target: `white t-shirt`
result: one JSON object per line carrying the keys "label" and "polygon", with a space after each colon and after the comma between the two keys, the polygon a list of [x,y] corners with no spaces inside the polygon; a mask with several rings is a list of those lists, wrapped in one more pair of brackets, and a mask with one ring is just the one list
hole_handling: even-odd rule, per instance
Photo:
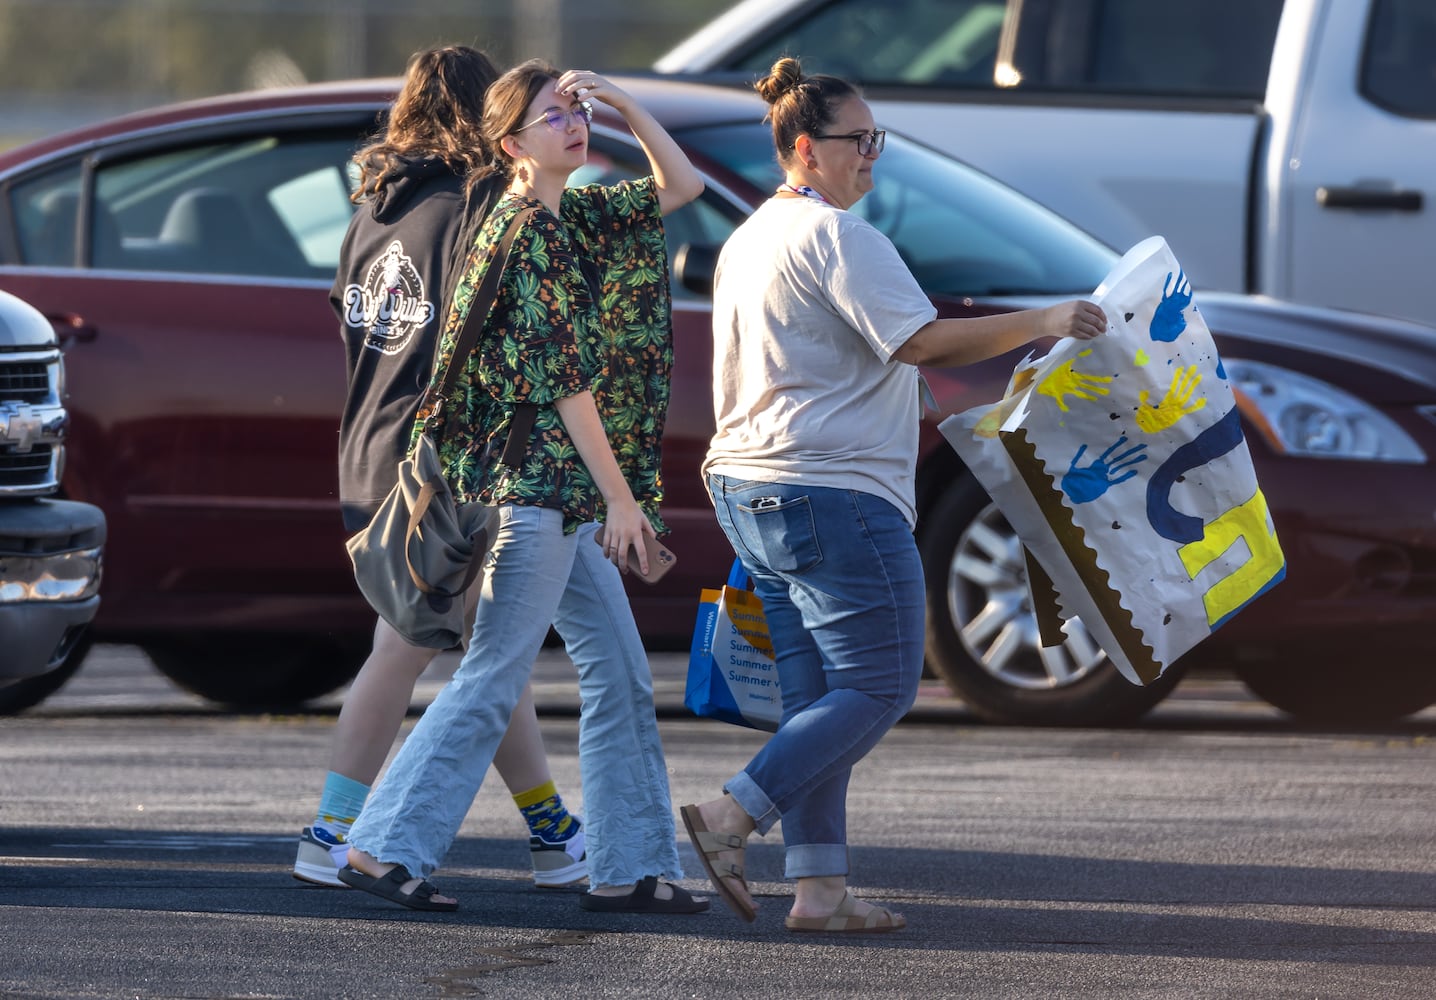
{"label": "white t-shirt", "polygon": [[915,524],[915,470],[921,409],[918,368],[892,359],[892,354],[937,313],[888,239],[861,217],[808,197],[771,198],[737,228],[721,250],[715,278],[713,394],[717,427],[702,471],[733,477],[856,490],[885,497]]}

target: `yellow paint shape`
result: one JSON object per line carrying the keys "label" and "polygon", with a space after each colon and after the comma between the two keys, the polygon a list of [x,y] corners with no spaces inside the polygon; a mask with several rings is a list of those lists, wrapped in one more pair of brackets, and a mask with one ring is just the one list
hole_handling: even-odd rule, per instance
{"label": "yellow paint shape", "polygon": [[1235,611],[1261,591],[1284,564],[1284,557],[1273,530],[1269,526],[1268,508],[1263,494],[1258,490],[1250,500],[1229,510],[1204,528],[1203,538],[1178,548],[1178,553],[1190,577],[1195,580],[1199,573],[1228,550],[1240,538],[1246,541],[1251,556],[1242,566],[1210,587],[1202,597],[1210,626]]}

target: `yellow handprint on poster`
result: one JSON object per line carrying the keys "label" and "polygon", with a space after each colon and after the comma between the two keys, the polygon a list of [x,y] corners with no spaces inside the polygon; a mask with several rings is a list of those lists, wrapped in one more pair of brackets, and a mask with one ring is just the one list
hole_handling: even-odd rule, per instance
{"label": "yellow handprint on poster", "polygon": [[1139,408],[1135,418],[1139,428],[1148,433],[1157,433],[1174,425],[1184,416],[1198,411],[1205,407],[1207,401],[1204,397],[1189,405],[1189,400],[1203,378],[1196,364],[1177,371],[1161,403],[1154,407],[1148,403],[1149,393],[1145,389],[1139,393]]}
{"label": "yellow handprint on poster", "polygon": [[[1062,412],[1070,412],[1065,397],[1071,395],[1083,400],[1092,400],[1110,394],[1106,384],[1112,382],[1112,376],[1100,376],[1079,372],[1074,369],[1075,358],[1058,366],[1037,387],[1038,393],[1054,399]],[[1089,349],[1079,353],[1078,357],[1086,357],[1093,352]]]}

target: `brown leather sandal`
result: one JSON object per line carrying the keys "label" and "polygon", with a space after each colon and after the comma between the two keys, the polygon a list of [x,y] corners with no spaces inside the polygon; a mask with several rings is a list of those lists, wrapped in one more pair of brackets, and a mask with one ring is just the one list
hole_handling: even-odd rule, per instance
{"label": "brown leather sandal", "polygon": [[785,927],[791,931],[841,933],[877,933],[893,931],[906,926],[905,918],[900,914],[875,905],[866,915],[860,916],[856,913],[857,898],[848,892],[830,916],[806,917],[788,916],[785,920]]}
{"label": "brown leather sandal", "polygon": [[737,850],[741,856],[746,844],[746,838],[733,834],[712,832],[705,826],[697,805],[684,805],[680,810],[685,827],[716,890],[725,903],[739,916],[750,923],[756,919],[756,906],[736,893],[729,883],[736,883],[751,899],[741,863],[717,861],[722,852]]}

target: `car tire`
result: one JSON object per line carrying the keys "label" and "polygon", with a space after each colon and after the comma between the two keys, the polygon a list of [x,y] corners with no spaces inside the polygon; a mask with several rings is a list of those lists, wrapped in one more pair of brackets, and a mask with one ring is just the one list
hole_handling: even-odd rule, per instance
{"label": "car tire", "polygon": [[37,676],[20,680],[0,687],[0,715],[13,715],[38,705],[61,688],[79,669],[94,643],[87,629],[78,638],[59,666]]}
{"label": "car tire", "polygon": [[976,480],[966,475],[951,485],[923,515],[918,539],[927,585],[927,660],[934,671],[975,714],[990,722],[1031,725],[1104,726],[1131,724],[1168,695],[1180,679],[1181,667],[1170,667],[1157,682],[1141,687],[1126,680],[1077,620],[1063,624],[1069,638],[1058,647],[1042,648],[1027,586],[1023,551],[1018,536]]}
{"label": "car tire", "polygon": [[1390,723],[1436,704],[1436,672],[1411,660],[1384,663],[1380,669],[1361,669],[1359,656],[1322,661],[1308,656],[1293,656],[1285,660],[1241,663],[1234,668],[1238,677],[1255,695],[1304,724],[1346,726]]}
{"label": "car tire", "polygon": [[204,636],[170,637],[143,644],[144,651],[164,675],[186,691],[230,707],[243,710],[290,709],[342,687],[355,676],[370,651],[369,642],[298,636],[241,636],[217,634]]}

